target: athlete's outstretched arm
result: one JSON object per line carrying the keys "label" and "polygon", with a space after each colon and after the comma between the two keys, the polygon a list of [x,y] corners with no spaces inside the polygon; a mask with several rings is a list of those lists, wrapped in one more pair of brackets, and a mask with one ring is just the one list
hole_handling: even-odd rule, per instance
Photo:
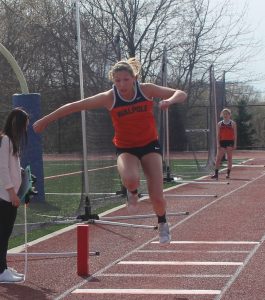
{"label": "athlete's outstretched arm", "polygon": [[141,84],[141,88],[148,98],[161,98],[162,100],[159,104],[161,109],[165,109],[169,107],[171,105],[177,103],[183,103],[187,98],[187,94],[183,91],[157,85],[151,83]]}
{"label": "athlete's outstretched arm", "polygon": [[33,124],[33,128],[36,133],[39,133],[43,131],[50,123],[62,118],[73,113],[82,111],[83,110],[90,110],[100,108],[107,108],[111,107],[113,99],[112,93],[111,91],[107,91],[85,99],[69,103],[62,106],[55,110],[49,114],[38,120]]}

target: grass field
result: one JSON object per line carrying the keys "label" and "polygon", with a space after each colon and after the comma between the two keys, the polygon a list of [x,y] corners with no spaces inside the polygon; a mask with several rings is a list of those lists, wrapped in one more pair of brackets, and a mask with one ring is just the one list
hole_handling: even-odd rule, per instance
{"label": "grass field", "polygon": [[[35,200],[31,201],[27,209],[27,219],[29,235],[28,240],[30,241],[39,237],[68,225],[57,225],[53,222],[58,219],[74,217],[80,214],[84,214],[84,200],[81,195],[83,190],[82,182],[83,180],[82,165],[82,161],[71,161],[54,160],[50,161],[45,161],[44,166],[45,201],[40,203]],[[88,181],[89,179],[89,195],[92,212],[97,214],[126,202],[125,197],[120,195],[115,195],[121,188],[121,184],[117,169],[115,160],[94,160],[89,162]],[[170,171],[173,176],[180,177],[184,180],[192,180],[210,173],[198,171],[194,159],[176,159],[170,161]],[[15,228],[10,243],[9,248],[19,245],[24,243],[24,210],[23,205],[19,208]],[[141,174],[142,178],[140,190],[141,193],[147,193],[146,186],[143,174]],[[165,182],[164,188],[179,184],[175,182]],[[234,164],[242,162],[244,159],[233,160]],[[206,160],[199,160],[200,165],[205,165]],[[49,178],[56,175],[61,176]]]}

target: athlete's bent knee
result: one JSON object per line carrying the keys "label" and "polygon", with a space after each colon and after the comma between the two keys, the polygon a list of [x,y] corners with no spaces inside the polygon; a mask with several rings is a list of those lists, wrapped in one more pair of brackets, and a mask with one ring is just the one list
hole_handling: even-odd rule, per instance
{"label": "athlete's bent knee", "polygon": [[122,178],[123,185],[130,191],[132,191],[138,188],[139,187],[140,179],[138,176],[129,176],[125,178]]}

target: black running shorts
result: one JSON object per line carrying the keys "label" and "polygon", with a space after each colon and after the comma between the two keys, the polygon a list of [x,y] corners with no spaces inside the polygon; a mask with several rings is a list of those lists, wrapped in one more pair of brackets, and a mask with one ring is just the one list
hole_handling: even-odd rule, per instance
{"label": "black running shorts", "polygon": [[159,140],[155,140],[146,145],[141,147],[127,148],[116,148],[116,155],[118,156],[123,153],[129,153],[133,155],[134,155],[140,159],[145,155],[150,153],[154,153],[154,152],[159,154],[162,155],[162,152],[161,147],[158,141]]}
{"label": "black running shorts", "polygon": [[224,140],[220,141],[220,147],[225,148],[229,147],[233,147],[234,145],[234,140]]}

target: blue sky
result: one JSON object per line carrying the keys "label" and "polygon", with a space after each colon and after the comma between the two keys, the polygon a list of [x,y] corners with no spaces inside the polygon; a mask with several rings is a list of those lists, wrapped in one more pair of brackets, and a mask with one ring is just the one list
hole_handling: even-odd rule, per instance
{"label": "blue sky", "polygon": [[[243,9],[244,5],[247,5],[248,10],[246,16],[246,21],[249,25],[252,30],[253,28],[253,35],[255,40],[260,42],[261,47],[259,53],[253,57],[248,61],[244,64],[244,68],[242,71],[242,75],[245,79],[246,74],[251,74],[255,75],[262,80],[257,81],[253,81],[249,83],[259,90],[263,92],[263,96],[265,96],[265,0],[231,0],[231,1],[235,7],[239,11]],[[218,1],[220,4],[220,0],[209,0],[212,1]],[[238,74],[238,78],[240,78],[241,74]]]}

